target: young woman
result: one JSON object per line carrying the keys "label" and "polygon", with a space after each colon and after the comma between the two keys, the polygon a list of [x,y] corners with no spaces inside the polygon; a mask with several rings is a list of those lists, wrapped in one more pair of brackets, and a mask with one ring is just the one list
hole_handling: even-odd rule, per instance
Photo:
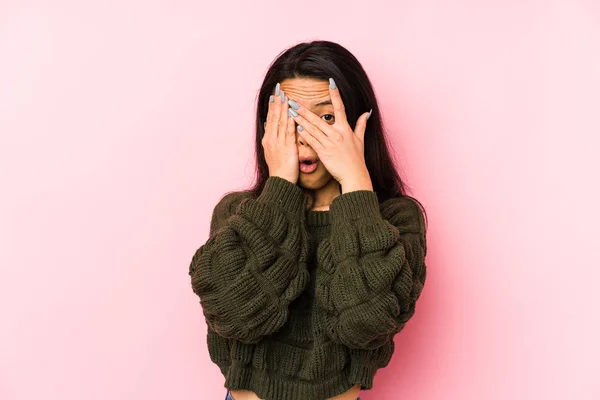
{"label": "young woman", "polygon": [[394,337],[412,316],[425,281],[426,229],[425,212],[419,202],[405,193],[405,187],[392,162],[374,92],[366,73],[356,58],[342,46],[328,41],[315,41],[296,45],[280,54],[268,70],[258,97],[256,124],[257,183],[250,190],[227,193],[217,204],[212,215],[209,238],[194,254],[189,269],[193,290],[199,296],[207,326],[207,341],[211,360],[218,365],[225,378],[226,400],[356,400],[361,389],[372,389],[375,372],[389,363],[394,350]]}

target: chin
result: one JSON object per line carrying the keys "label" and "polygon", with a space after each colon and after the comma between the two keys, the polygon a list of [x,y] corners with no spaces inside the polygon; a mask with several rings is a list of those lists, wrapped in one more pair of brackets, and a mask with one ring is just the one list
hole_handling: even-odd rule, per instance
{"label": "chin", "polygon": [[330,181],[331,177],[329,174],[323,174],[316,171],[311,174],[306,174],[300,173],[298,181],[298,185],[306,189],[316,190],[323,187]]}

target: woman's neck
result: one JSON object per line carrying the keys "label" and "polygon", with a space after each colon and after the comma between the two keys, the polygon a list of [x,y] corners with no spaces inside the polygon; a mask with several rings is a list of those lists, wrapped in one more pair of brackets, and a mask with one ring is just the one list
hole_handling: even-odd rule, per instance
{"label": "woman's neck", "polygon": [[305,193],[309,195],[312,201],[310,201],[308,205],[308,209],[312,211],[324,211],[329,209],[329,207],[333,200],[341,194],[341,188],[339,182],[332,178],[326,185],[316,190],[312,189],[303,189]]}

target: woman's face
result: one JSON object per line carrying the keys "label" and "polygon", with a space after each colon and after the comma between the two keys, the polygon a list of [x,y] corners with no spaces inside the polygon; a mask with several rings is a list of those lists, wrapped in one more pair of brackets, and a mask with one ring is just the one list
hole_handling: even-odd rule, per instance
{"label": "woman's face", "polygon": [[[285,93],[286,97],[295,101],[310,110],[329,124],[335,123],[333,107],[329,93],[329,81],[310,78],[294,78],[284,80],[280,82],[281,88]],[[320,189],[329,183],[333,178],[320,161],[316,170],[310,174],[300,171],[299,174],[298,184],[302,187],[309,189]],[[318,155],[299,135],[296,130],[296,140],[298,147],[299,155],[304,156],[315,157],[318,161]]]}

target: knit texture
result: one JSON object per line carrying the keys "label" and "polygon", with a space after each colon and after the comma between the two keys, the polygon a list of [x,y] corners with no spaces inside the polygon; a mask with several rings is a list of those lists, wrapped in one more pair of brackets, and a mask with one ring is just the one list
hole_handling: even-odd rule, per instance
{"label": "knit texture", "polygon": [[407,196],[390,199],[380,204],[375,191],[363,190],[344,193],[334,199],[328,211],[306,211],[308,196],[296,185],[282,178],[274,176],[268,178],[260,196],[254,198],[250,192],[234,192],[223,197],[213,210],[208,241],[195,252],[189,267],[193,292],[198,294],[207,326],[207,341],[210,357],[225,376],[225,388],[253,390],[263,400],[322,400],[343,393],[357,383],[364,389],[371,389],[376,371],[389,363],[394,350],[393,338],[413,315],[426,278],[426,239],[423,215],[416,202]]}

